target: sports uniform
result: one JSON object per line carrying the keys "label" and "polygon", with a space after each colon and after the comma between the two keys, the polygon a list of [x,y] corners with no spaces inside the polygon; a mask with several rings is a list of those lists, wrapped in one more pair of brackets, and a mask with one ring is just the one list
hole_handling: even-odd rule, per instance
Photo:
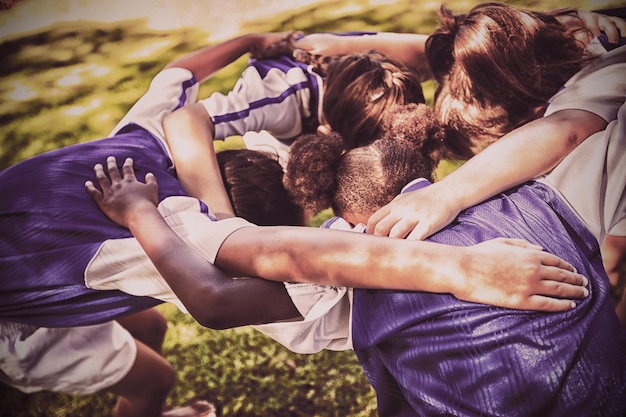
{"label": "sports uniform", "polygon": [[199,101],[207,110],[215,127],[215,139],[223,139],[230,136],[265,130],[278,139],[287,141],[293,139],[304,131],[313,131],[320,122],[322,99],[322,78],[312,70],[312,66],[296,61],[289,56],[275,59],[251,60],[233,89],[227,95],[217,92]]}
{"label": "sports uniform", "polygon": [[462,212],[455,223],[430,237],[430,241],[456,245],[468,245],[497,237],[523,238],[568,261],[589,279],[590,295],[570,311],[558,313],[532,313],[496,308],[460,301],[451,296],[412,292],[354,290],[353,325],[354,349],[377,394],[380,415],[480,415],[623,416],[626,412],[623,394],[626,390],[626,331],[615,315],[598,242],[625,217],[626,133],[626,47],[621,47],[597,59],[573,78],[551,101],[549,112],[570,108],[580,108],[595,112],[610,121],[606,129],[590,137],[553,171],[537,182],[528,183]]}
{"label": "sports uniform", "polygon": [[158,305],[160,301],[150,297],[138,297],[117,290],[99,291],[85,286],[84,277],[86,267],[107,239],[123,239],[132,236],[128,230],[115,224],[102,213],[84,188],[85,179],[93,178],[93,166],[112,154],[120,161],[128,157],[133,157],[138,177],[150,171],[158,178],[161,211],[184,200],[186,209],[195,212],[217,228],[233,223],[216,222],[208,208],[198,200],[185,196],[163,142],[161,122],[164,116],[187,103],[195,101],[198,88],[197,81],[190,71],[178,67],[162,71],[154,78],[148,91],[136,104],[108,138],[67,147],[33,157],[0,173],[0,189],[5,197],[0,203],[0,347],[0,368],[3,381],[24,390],[45,389],[81,394],[97,391],[118,381],[126,374],[134,362],[136,347],[129,333],[113,320]]}
{"label": "sports uniform", "polygon": [[[452,296],[417,292],[354,289],[349,296],[332,304],[321,302],[308,308],[318,320],[305,326],[316,330],[317,339],[309,342],[310,354],[333,337],[351,340],[364,370],[377,393],[380,416],[441,415],[573,415],[622,416],[626,411],[623,395],[626,389],[626,332],[615,314],[598,246],[608,231],[615,233],[625,220],[626,144],[626,47],[621,47],[599,58],[574,77],[563,90],[552,98],[548,114],[563,109],[577,108],[593,112],[610,121],[605,130],[590,137],[550,173],[537,181],[523,185],[464,211],[453,224],[431,237],[430,241],[463,246],[498,237],[524,238],[565,259],[590,279],[590,295],[570,311],[559,313],[531,313],[487,306],[461,301]],[[329,321],[322,310],[336,311],[336,306],[352,302],[352,309],[344,307],[342,320],[351,320],[350,333],[323,332]],[[265,333],[281,341],[298,334],[297,323],[280,323],[258,327]],[[320,301],[341,293],[341,289],[327,288],[328,295],[315,294]],[[334,228],[350,227],[340,219],[331,219],[327,225]],[[298,351],[307,352],[303,345],[297,344]]]}

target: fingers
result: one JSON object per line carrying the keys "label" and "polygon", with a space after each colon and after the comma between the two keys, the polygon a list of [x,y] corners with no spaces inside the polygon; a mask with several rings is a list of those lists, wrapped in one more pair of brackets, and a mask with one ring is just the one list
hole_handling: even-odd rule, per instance
{"label": "fingers", "polygon": [[598,24],[601,30],[606,34],[609,41],[613,43],[618,43],[621,35],[626,34],[626,20],[618,18],[619,17],[605,16],[603,14],[599,20]]}
{"label": "fingers", "polygon": [[103,197],[102,193],[95,187],[92,181],[86,181],[85,184],[86,189],[89,195],[98,203],[98,202],[102,201]]}
{"label": "fingers", "polygon": [[577,272],[573,265],[554,255],[546,252],[542,252],[542,256],[541,261],[542,265],[555,267],[562,270],[567,271],[574,273]]}
{"label": "fingers", "polygon": [[367,229],[368,233],[373,234],[380,234],[384,229],[384,225],[379,224],[390,214],[389,206],[387,205],[382,207],[369,217],[367,224]]}
{"label": "fingers", "polygon": [[594,14],[593,17],[593,24],[589,25],[588,26],[588,30],[590,30],[593,35],[593,37],[597,37],[600,36],[601,32],[600,27],[599,18],[598,16]]}
{"label": "fingers", "polygon": [[[97,181],[101,189],[106,192],[110,189],[111,185],[117,183],[123,179],[136,180],[132,158],[126,158],[126,159],[122,167],[122,175],[120,173],[115,156],[109,156],[106,161],[108,176],[105,172],[104,167],[99,163],[94,166],[94,173]],[[90,181],[86,181],[85,185],[88,192],[93,198],[98,195],[102,196],[101,192],[95,188],[94,184]],[[150,173],[145,177],[151,176],[150,182],[156,184],[156,178]]]}
{"label": "fingers", "polygon": [[155,176],[155,175],[150,172],[147,172],[145,176],[144,182],[149,185],[157,185],[157,180]]}
{"label": "fingers", "polygon": [[550,258],[552,262],[554,257],[558,260],[552,265],[546,264],[542,259],[543,267],[542,276],[544,281],[561,282],[574,285],[582,286],[586,287],[589,283],[589,279],[585,276],[576,272],[576,269],[570,264],[555,256]]}
{"label": "fingers", "polygon": [[108,174],[112,183],[114,183],[119,182],[122,178],[119,171],[117,164],[116,158],[113,156],[109,156],[106,161]]}
{"label": "fingers", "polygon": [[126,179],[136,180],[135,174],[133,166],[133,160],[130,158],[126,158],[122,168],[123,172],[123,176],[125,180]]}
{"label": "fingers", "polygon": [[617,43],[619,40],[619,31],[617,27],[613,24],[609,24],[603,25],[601,24],[600,28],[602,32],[604,32],[605,33],[607,37],[609,42],[613,43]]}
{"label": "fingers", "polygon": [[97,181],[101,189],[101,190],[105,191],[110,189],[111,183],[109,179],[105,173],[102,164],[97,163],[94,167],[94,173]]}
{"label": "fingers", "polygon": [[[576,302],[572,300],[579,300],[588,297],[589,291],[586,287],[579,285],[574,285],[563,282],[548,280],[542,282],[541,294],[531,295],[527,302],[527,308],[552,312],[566,311],[576,307]],[[584,277],[579,274],[569,273],[579,276],[575,279],[579,280]]]}
{"label": "fingers", "polygon": [[529,309],[533,310],[549,312],[558,312],[567,311],[572,309],[576,307],[576,303],[571,300],[551,298],[549,297],[538,295],[534,295],[530,297],[530,298],[525,309]]}
{"label": "fingers", "polygon": [[518,247],[522,248],[531,249],[542,251],[543,249],[541,246],[534,244],[531,243],[526,240],[522,239],[508,238],[497,238],[499,239],[494,239],[509,245]]}
{"label": "fingers", "polygon": [[[520,302],[520,304],[511,306],[512,308],[533,310],[551,312],[559,312],[571,310],[577,306],[575,300],[579,300],[588,297],[589,291],[586,287],[581,285],[584,281],[585,286],[587,282],[586,278],[582,275],[563,270],[554,270],[549,274],[555,274],[565,280],[563,281],[555,280],[546,280],[542,281],[539,288],[536,288],[536,294],[531,295],[524,299],[520,298],[512,303]],[[577,283],[571,284],[564,281],[572,281]]]}
{"label": "fingers", "polygon": [[388,216],[379,221],[375,222],[371,228],[369,224],[370,223],[368,220],[367,232],[375,235],[382,236],[388,236],[392,228],[397,221]]}
{"label": "fingers", "polygon": [[579,276],[578,280],[584,278],[584,285],[579,285],[564,283],[559,283],[555,281],[546,281],[545,283],[548,288],[548,290],[552,296],[561,298],[566,299],[571,299],[580,300],[588,297],[590,293],[586,285],[588,281],[585,277],[579,274],[575,274]]}
{"label": "fingers", "polygon": [[419,222],[415,227],[408,235],[406,239],[411,240],[423,240],[432,234],[431,232],[424,222]]}
{"label": "fingers", "polygon": [[405,238],[413,229],[415,224],[407,219],[401,219],[394,224],[389,231],[388,236],[394,238]]}
{"label": "fingers", "polygon": [[317,133],[321,135],[328,135],[332,132],[332,128],[327,124],[322,124],[317,127]]}
{"label": "fingers", "polygon": [[615,41],[615,42],[619,42],[619,37],[626,37],[626,20],[621,18],[615,17],[613,17],[612,20],[619,31],[619,36]]}

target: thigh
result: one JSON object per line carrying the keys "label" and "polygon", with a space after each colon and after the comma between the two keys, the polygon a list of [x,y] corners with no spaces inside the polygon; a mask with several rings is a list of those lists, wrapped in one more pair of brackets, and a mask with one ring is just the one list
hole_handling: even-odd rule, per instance
{"label": "thigh", "polygon": [[152,308],[117,319],[117,320],[135,339],[140,341],[158,353],[161,353],[162,344],[164,340],[167,329],[167,320],[163,314],[156,308]]}

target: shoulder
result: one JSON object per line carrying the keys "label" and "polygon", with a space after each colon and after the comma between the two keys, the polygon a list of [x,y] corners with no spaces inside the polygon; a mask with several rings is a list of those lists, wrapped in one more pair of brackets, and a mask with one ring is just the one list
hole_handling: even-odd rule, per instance
{"label": "shoulder", "polygon": [[626,97],[626,49],[625,45],[600,55],[584,67],[567,82],[561,90],[550,99],[546,115],[552,114],[559,110],[574,109],[589,111],[608,121],[615,119],[618,110]]}

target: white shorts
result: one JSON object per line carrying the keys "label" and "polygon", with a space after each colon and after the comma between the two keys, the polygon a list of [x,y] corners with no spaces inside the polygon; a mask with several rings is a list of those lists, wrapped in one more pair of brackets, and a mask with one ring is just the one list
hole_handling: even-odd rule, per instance
{"label": "white shorts", "polygon": [[29,325],[0,321],[0,381],[27,393],[45,390],[77,395],[85,395],[107,389],[125,377],[135,363],[137,348],[134,340],[128,331],[115,321],[91,326],[67,328],[39,328]]}

